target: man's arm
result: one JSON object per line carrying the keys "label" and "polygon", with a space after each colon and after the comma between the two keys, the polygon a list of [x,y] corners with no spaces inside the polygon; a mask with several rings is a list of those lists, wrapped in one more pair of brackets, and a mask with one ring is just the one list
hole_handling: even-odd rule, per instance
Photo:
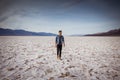
{"label": "man's arm", "polygon": [[63,35],[63,44],[65,47],[65,42],[64,37]]}
{"label": "man's arm", "polygon": [[57,47],[57,37],[56,35],[55,42],[55,47]]}

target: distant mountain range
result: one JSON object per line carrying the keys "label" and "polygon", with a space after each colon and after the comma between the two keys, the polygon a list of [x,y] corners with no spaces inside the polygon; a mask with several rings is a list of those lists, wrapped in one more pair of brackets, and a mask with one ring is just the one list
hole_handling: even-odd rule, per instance
{"label": "distant mountain range", "polygon": [[116,29],[105,32],[98,33],[92,34],[88,34],[84,36],[120,36],[120,28],[118,29]]}
{"label": "distant mountain range", "polygon": [[[24,30],[18,30],[6,29],[0,28],[0,36],[55,36],[58,35],[53,33],[39,32],[32,32]],[[70,35],[73,36],[120,36],[120,28],[118,29],[116,29],[105,32],[97,33],[93,34],[79,35]]]}
{"label": "distant mountain range", "polygon": [[22,30],[16,30],[6,29],[0,28],[0,36],[56,36],[56,34],[43,32],[33,32]]}

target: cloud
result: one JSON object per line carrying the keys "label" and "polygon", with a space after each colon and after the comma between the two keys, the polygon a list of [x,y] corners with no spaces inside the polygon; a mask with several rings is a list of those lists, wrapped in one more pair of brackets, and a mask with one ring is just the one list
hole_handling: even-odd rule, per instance
{"label": "cloud", "polygon": [[[66,34],[71,33],[71,29],[72,31],[74,27],[75,28],[73,32],[74,33],[78,33],[80,32],[85,33],[89,32],[90,32],[89,30],[94,28],[96,30],[91,30],[91,32],[91,33],[96,31],[109,29],[112,27],[109,27],[108,26],[116,26],[120,24],[116,22],[118,22],[120,21],[120,17],[119,12],[120,14],[120,9],[117,7],[119,6],[117,2],[117,0],[112,1],[104,0],[81,0],[0,0],[0,27],[5,27],[15,29],[19,28],[20,29],[25,29],[37,31],[44,31],[44,30],[48,32],[51,31],[55,32],[57,30],[61,29],[65,30]],[[88,27],[88,31],[87,32],[85,31]],[[108,28],[105,27],[107,26],[108,27]],[[83,29],[84,29],[84,31],[82,31]],[[90,21],[90,25],[89,23]],[[105,23],[106,25],[104,25]],[[102,22],[104,23],[101,23]],[[60,25],[62,26],[59,26]]]}
{"label": "cloud", "polygon": [[63,8],[67,9],[68,8],[75,6],[76,6],[82,2],[84,0],[69,0],[71,1],[66,1],[66,2],[62,4]]}

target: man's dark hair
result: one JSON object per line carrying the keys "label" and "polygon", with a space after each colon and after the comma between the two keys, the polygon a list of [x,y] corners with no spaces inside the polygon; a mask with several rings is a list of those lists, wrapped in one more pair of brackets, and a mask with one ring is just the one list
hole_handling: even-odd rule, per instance
{"label": "man's dark hair", "polygon": [[62,30],[59,30],[59,32],[62,32]]}

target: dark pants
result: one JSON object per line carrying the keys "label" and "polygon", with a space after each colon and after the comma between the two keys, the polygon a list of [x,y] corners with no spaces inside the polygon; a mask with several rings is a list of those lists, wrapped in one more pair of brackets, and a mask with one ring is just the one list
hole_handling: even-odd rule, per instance
{"label": "dark pants", "polygon": [[59,56],[61,58],[62,46],[63,45],[57,45],[57,56]]}

